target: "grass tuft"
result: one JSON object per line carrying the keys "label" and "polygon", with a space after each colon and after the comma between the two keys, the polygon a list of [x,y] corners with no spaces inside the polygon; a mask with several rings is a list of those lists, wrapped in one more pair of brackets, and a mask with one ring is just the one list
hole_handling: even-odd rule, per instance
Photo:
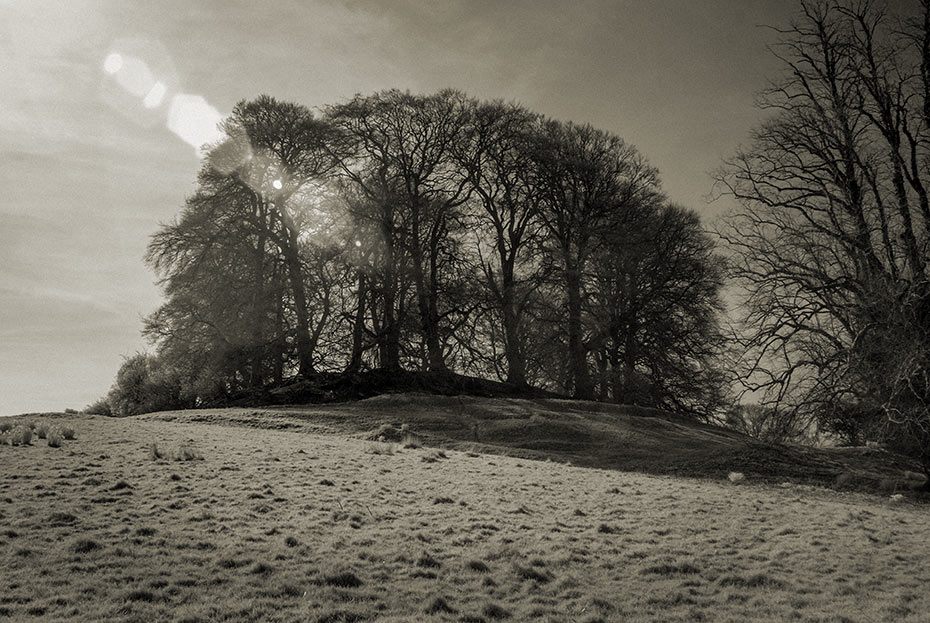
{"label": "grass tuft", "polygon": [[328,614],[322,615],[316,619],[317,623],[355,623],[365,621],[368,617],[363,614],[349,611],[338,610]]}
{"label": "grass tuft", "polygon": [[549,583],[553,578],[548,574],[542,573],[530,567],[524,567],[520,565],[515,565],[514,570],[518,577],[523,580],[531,580],[541,584]]}
{"label": "grass tuft", "polygon": [[441,596],[435,598],[425,609],[425,614],[436,614],[443,613],[454,614],[458,612],[457,610],[450,606],[446,600]]}
{"label": "grass tuft", "polygon": [[472,560],[467,563],[468,568],[479,573],[490,573],[490,568],[487,564],[482,561],[478,560]]}
{"label": "grass tuft", "polygon": [[274,572],[274,568],[270,565],[266,563],[262,562],[258,562],[248,571],[254,575],[269,575]]}
{"label": "grass tuft", "polygon": [[77,517],[71,513],[61,512],[54,512],[49,516],[48,521],[49,525],[69,525],[74,523],[77,521]]}
{"label": "grass tuft", "polygon": [[413,434],[408,432],[402,438],[401,443],[401,447],[405,449],[414,449],[419,448],[423,445],[420,440],[417,436]]}
{"label": "grass tuft", "polygon": [[142,602],[150,603],[156,601],[156,596],[152,591],[141,589],[136,589],[127,593],[124,598],[125,601]]}
{"label": "grass tuft", "polygon": [[51,427],[46,433],[48,446],[57,448],[62,446],[64,440],[64,436],[60,428],[56,427]]}
{"label": "grass tuft", "polygon": [[511,618],[512,614],[507,610],[497,604],[489,603],[483,608],[482,613],[485,617],[498,620]]}
{"label": "grass tuft", "polygon": [[367,443],[365,452],[369,454],[378,455],[385,455],[392,456],[395,452],[395,444],[382,441],[370,441]]}
{"label": "grass tuft", "polygon": [[644,568],[641,573],[644,574],[666,575],[689,574],[698,574],[701,570],[691,563],[671,564],[667,564],[655,565]]}
{"label": "grass tuft", "polygon": [[746,588],[768,588],[783,589],[787,587],[787,583],[762,573],[757,573],[747,576],[743,576],[731,575],[722,577],[718,583],[722,586],[732,586]]}
{"label": "grass tuft", "polygon": [[348,572],[341,573],[325,577],[323,582],[327,585],[343,588],[356,588],[362,586],[362,582],[354,573]]}
{"label": "grass tuft", "polygon": [[102,546],[96,541],[89,539],[80,539],[71,545],[71,551],[78,554],[85,554],[102,549]]}
{"label": "grass tuft", "polygon": [[428,554],[424,554],[417,560],[416,564],[418,567],[425,568],[441,568],[441,563]]}
{"label": "grass tuft", "polygon": [[182,461],[203,460],[203,456],[191,447],[187,445],[182,445],[174,452],[172,458],[176,461]]}

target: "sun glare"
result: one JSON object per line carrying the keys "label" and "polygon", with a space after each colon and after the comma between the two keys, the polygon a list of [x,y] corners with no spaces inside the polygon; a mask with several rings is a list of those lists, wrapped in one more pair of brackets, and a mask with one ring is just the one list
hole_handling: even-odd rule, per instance
{"label": "sun glare", "polygon": [[123,66],[123,60],[121,55],[117,53],[111,53],[106,58],[104,64],[104,71],[108,74],[112,75],[117,73]]}
{"label": "sun glare", "polygon": [[201,148],[204,144],[216,142],[224,135],[217,127],[222,118],[219,112],[201,96],[188,94],[177,94],[172,99],[168,115],[168,128],[187,143],[198,149],[198,153],[202,154]]}
{"label": "sun glare", "polygon": [[275,179],[272,183],[272,186],[276,189],[280,190],[283,186],[281,181],[279,179]]}

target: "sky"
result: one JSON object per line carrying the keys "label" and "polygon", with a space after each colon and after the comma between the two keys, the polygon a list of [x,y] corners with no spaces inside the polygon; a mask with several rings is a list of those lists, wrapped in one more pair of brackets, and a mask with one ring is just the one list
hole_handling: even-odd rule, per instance
{"label": "sky", "polygon": [[200,162],[195,137],[209,136],[214,122],[241,100],[264,94],[318,108],[389,87],[423,94],[452,86],[478,98],[516,101],[542,114],[610,130],[638,148],[659,170],[669,199],[698,211],[708,222],[728,207],[725,200],[709,203],[712,171],[748,137],[763,116],[753,98],[779,70],[767,47],[776,37],[765,25],[786,24],[795,7],[789,0],[284,0],[181,0],[0,0],[0,415],[81,409],[106,394],[124,357],[151,348],[141,336],[142,319],[163,301],[155,276],[142,262],[150,235],[176,215],[194,189]]}

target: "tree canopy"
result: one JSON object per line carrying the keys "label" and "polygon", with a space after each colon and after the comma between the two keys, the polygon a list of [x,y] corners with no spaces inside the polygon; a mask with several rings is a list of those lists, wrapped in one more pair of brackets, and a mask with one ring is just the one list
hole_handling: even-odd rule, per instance
{"label": "tree canopy", "polygon": [[724,386],[718,365],[722,336],[719,326],[720,263],[694,212],[668,203],[661,190],[658,173],[636,149],[617,136],[590,126],[548,119],[513,103],[479,101],[453,89],[425,96],[390,90],[353,98],[315,114],[303,106],[264,96],[239,103],[223,124],[225,139],[209,148],[194,192],[177,218],[153,235],[146,260],[159,276],[167,301],[145,321],[145,331],[156,349],[147,366],[167,370],[185,404],[210,404],[324,373],[355,373],[365,370],[451,372],[510,382],[514,388],[533,386],[581,397],[657,406],[706,415],[719,406]]}

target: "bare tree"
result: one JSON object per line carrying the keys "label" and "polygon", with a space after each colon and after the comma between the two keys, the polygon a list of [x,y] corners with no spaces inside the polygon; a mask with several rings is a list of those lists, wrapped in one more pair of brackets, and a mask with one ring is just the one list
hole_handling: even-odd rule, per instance
{"label": "bare tree", "polygon": [[763,96],[762,104],[773,116],[755,131],[751,146],[730,159],[718,175],[719,189],[737,198],[742,206],[720,231],[733,255],[733,276],[744,286],[743,380],[747,389],[763,393],[765,404],[779,411],[788,409],[826,423],[871,413],[884,419],[886,431],[915,431],[927,427],[925,364],[930,362],[926,304],[928,291],[926,270],[930,223],[927,218],[928,127],[926,82],[928,5],[923,2],[921,15],[891,15],[874,2],[801,1],[799,15],[774,50],[784,67],[783,74]]}
{"label": "bare tree", "polygon": [[454,148],[457,161],[474,193],[477,218],[487,236],[478,236],[481,265],[487,288],[501,319],[501,331],[507,368],[506,377],[511,384],[526,386],[526,368],[524,312],[528,297],[537,283],[537,268],[531,257],[531,244],[537,239],[539,227],[538,210],[541,196],[532,155],[533,133],[539,131],[540,118],[519,106],[500,102],[486,103],[470,102],[467,130]]}
{"label": "bare tree", "polygon": [[631,211],[644,200],[650,200],[658,190],[658,174],[634,148],[618,137],[586,125],[548,121],[543,125],[533,148],[539,172],[537,182],[542,195],[537,212],[545,230],[548,248],[558,264],[567,307],[567,357],[570,387],[575,397],[589,399],[594,398],[594,386],[588,370],[588,350],[583,321],[584,274],[598,243],[596,233],[603,228],[617,225],[625,213]]}
{"label": "bare tree", "polygon": [[[314,350],[320,327],[312,328],[304,272],[300,256],[301,236],[319,199],[319,184],[335,169],[336,163],[330,147],[334,134],[328,124],[315,118],[308,109],[300,105],[282,102],[267,96],[262,96],[252,101],[239,103],[222,125],[228,137],[227,145],[217,147],[221,150],[211,165],[238,179],[244,192],[249,193],[256,210],[267,212],[270,220],[267,234],[279,248],[286,265],[293,298],[296,321],[296,340],[299,365],[298,374],[305,377],[314,373]],[[327,314],[325,306],[320,313]]]}
{"label": "bare tree", "polygon": [[450,257],[450,229],[456,226],[456,210],[468,197],[468,187],[451,162],[451,149],[464,127],[464,96],[454,91],[444,91],[432,96],[417,96],[397,91],[387,91],[366,97],[358,96],[348,103],[330,108],[327,116],[348,138],[351,156],[340,158],[342,174],[359,187],[368,200],[367,205],[372,211],[366,217],[378,225],[376,244],[382,257],[382,366],[392,369],[399,368],[401,318],[398,309],[404,304],[400,282],[408,269],[414,288],[415,301],[426,351],[426,366],[433,371],[445,371],[441,324],[451,310],[440,310],[443,265]]}
{"label": "bare tree", "polygon": [[599,244],[590,270],[588,307],[593,327],[592,343],[596,345],[600,398],[709,416],[724,403],[723,376],[719,363],[724,339],[718,321],[721,311],[720,292],[723,285],[723,263],[715,254],[714,243],[703,230],[696,213],[677,206],[643,201],[638,207],[628,210],[621,222],[597,233]]}

